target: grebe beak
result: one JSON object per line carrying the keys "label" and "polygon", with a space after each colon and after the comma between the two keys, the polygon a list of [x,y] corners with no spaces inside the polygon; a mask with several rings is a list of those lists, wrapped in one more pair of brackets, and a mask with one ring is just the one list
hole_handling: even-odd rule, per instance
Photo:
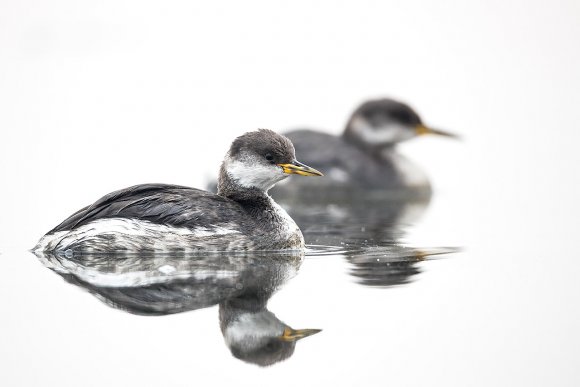
{"label": "grebe beak", "polygon": [[459,139],[459,136],[455,134],[444,131],[441,130],[428,127],[422,124],[420,124],[415,127],[415,132],[419,135],[423,135],[430,134],[448,137],[452,138]]}
{"label": "grebe beak", "polygon": [[296,341],[320,332],[322,329],[303,329],[295,330],[289,327],[285,327],[283,334],[279,338],[280,340],[288,342]]}
{"label": "grebe beak", "polygon": [[284,173],[289,174],[296,174],[304,176],[323,176],[323,174],[317,170],[299,162],[295,159],[292,163],[284,164],[276,164],[282,168]]}

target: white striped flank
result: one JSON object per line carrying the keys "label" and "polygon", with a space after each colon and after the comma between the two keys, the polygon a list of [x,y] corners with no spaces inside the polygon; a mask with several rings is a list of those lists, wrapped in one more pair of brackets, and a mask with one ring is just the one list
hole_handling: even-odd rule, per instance
{"label": "white striped flank", "polygon": [[230,240],[227,245],[236,246],[240,241],[241,233],[237,230],[221,226],[200,227],[193,229],[159,224],[137,219],[112,218],[96,220],[72,230],[58,232],[46,235],[42,238],[33,251],[64,251],[68,250],[94,252],[105,252],[113,250],[130,251],[140,251],[144,250],[165,251],[176,249],[188,251],[205,250],[224,250],[224,236]]}

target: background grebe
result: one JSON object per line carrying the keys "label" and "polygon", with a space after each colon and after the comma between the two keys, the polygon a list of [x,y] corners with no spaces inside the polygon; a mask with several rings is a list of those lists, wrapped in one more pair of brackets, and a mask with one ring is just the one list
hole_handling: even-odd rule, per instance
{"label": "background grebe", "polygon": [[197,250],[212,251],[300,249],[304,247],[304,240],[300,229],[284,210],[275,203],[267,193],[274,184],[292,174],[307,176],[322,176],[320,172],[296,161],[294,147],[287,138],[267,129],[262,129],[242,135],[234,140],[221,165],[217,195],[197,189],[180,186],[160,184],[139,185],[113,192],[75,213],[44,236],[34,250],[63,252],[156,251],[193,251]]}
{"label": "background grebe", "polygon": [[[349,119],[342,135],[338,136],[307,129],[291,131],[285,134],[293,143],[304,162],[316,165],[324,170],[327,178],[318,185],[303,181],[293,186],[284,184],[277,187],[272,193],[275,198],[279,195],[285,197],[297,194],[306,188],[312,189],[307,192],[313,196],[318,192],[333,195],[343,193],[342,189],[360,191],[379,190],[402,191],[407,198],[410,191],[415,191],[417,196],[430,196],[430,181],[420,168],[396,151],[396,144],[418,136],[428,134],[456,137],[455,135],[425,125],[417,113],[409,106],[401,102],[385,98],[365,102],[355,110]],[[340,191],[331,191],[339,187]]]}

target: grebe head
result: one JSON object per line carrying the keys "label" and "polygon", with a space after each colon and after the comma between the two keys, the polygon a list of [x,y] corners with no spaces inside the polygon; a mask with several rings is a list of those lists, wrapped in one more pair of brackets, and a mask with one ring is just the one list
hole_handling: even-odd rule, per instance
{"label": "grebe head", "polygon": [[297,161],[295,155],[294,147],[289,139],[268,129],[260,129],[256,131],[246,133],[234,140],[222,164],[218,185],[218,193],[238,188],[247,189],[256,189],[266,192],[276,183],[292,174],[296,174],[304,176],[322,176],[322,173]]}
{"label": "grebe head", "polygon": [[439,130],[431,128],[425,125],[417,113],[409,106],[403,103],[390,99],[379,99],[367,101],[357,108],[348,121],[345,131],[343,135],[347,140],[356,144],[366,149],[379,149],[399,143],[420,135],[429,134],[433,134],[451,137],[456,137],[455,135]]}
{"label": "grebe head", "polygon": [[[244,361],[262,366],[268,366],[288,358],[293,355],[297,341],[322,331],[318,329],[293,329],[280,320],[270,311],[266,309],[255,312],[251,311],[234,311],[236,317],[222,323],[222,331],[227,346],[235,357]],[[220,304],[220,321],[228,312],[224,304]]]}

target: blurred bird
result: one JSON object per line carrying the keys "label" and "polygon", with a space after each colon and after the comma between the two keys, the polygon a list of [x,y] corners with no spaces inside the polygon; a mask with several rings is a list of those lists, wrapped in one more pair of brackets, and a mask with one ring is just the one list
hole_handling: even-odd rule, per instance
{"label": "blurred bird", "polygon": [[390,99],[379,99],[365,102],[353,112],[342,135],[338,136],[307,129],[291,131],[285,134],[294,144],[296,151],[307,164],[313,163],[325,171],[326,180],[313,182],[294,181],[292,187],[288,184],[280,184],[271,194],[276,198],[292,196],[298,192],[312,196],[321,194],[327,197],[378,190],[384,195],[409,197],[409,192],[414,192],[413,196],[430,197],[430,183],[423,171],[396,151],[397,144],[415,137],[428,134],[456,138],[456,135],[426,125],[411,107],[401,102]]}

